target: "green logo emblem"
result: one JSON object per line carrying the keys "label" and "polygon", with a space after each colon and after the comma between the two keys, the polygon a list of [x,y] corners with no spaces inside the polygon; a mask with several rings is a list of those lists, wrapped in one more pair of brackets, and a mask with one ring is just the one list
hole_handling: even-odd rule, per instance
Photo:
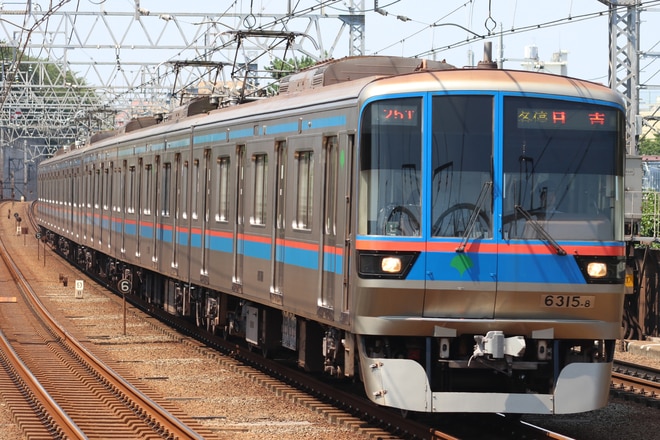
{"label": "green logo emblem", "polygon": [[450,266],[454,268],[459,271],[460,275],[462,276],[466,270],[470,269],[474,265],[470,257],[464,253],[459,253],[451,260]]}

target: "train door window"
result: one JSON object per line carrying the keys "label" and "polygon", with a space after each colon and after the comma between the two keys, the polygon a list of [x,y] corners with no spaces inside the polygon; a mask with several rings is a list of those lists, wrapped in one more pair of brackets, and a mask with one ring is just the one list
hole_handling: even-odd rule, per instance
{"label": "train door window", "polygon": [[197,210],[198,212],[198,194],[200,190],[200,167],[199,160],[195,159],[193,162],[193,188],[191,200],[191,214],[193,220],[198,218]]}
{"label": "train door window", "polygon": [[216,163],[216,176],[217,182],[216,187],[218,192],[217,201],[217,212],[215,218],[217,222],[227,222],[229,213],[229,180],[230,160],[229,156],[225,156],[221,157],[218,157]]}
{"label": "train door window", "polygon": [[100,207],[101,196],[100,189],[100,171],[99,169],[95,169],[93,175],[93,188],[94,198],[93,196],[94,204],[94,209],[99,209]]}
{"label": "train door window", "polygon": [[103,211],[108,209],[107,200],[107,196],[106,189],[108,185],[108,169],[103,167],[102,164],[100,171],[100,179],[99,196],[100,194],[99,203],[99,209]]}
{"label": "train door window", "polygon": [[325,149],[325,158],[324,207],[324,231],[325,235],[330,235],[334,236],[336,233],[337,188],[337,169],[338,165],[337,156],[337,136],[324,138]]}
{"label": "train door window", "polygon": [[300,151],[296,152],[297,170],[297,186],[296,209],[296,214],[294,228],[305,230],[311,230],[313,217],[313,189],[314,167],[314,157],[312,151]]}
{"label": "train door window", "polygon": [[[431,210],[432,214],[431,231],[432,236],[461,237],[468,233],[471,238],[492,238],[492,200],[493,96],[465,95],[433,96],[432,107],[431,151]],[[475,214],[477,221],[468,228],[469,219]]]}
{"label": "train door window", "polygon": [[170,202],[171,180],[171,162],[163,163],[163,172],[161,190],[161,208],[163,217],[170,217]]}
{"label": "train door window", "polygon": [[104,169],[103,170],[103,185],[102,183],[103,189],[103,210],[107,211],[110,210],[111,199],[110,197],[111,191],[110,186],[111,188],[111,172],[112,170],[111,165]]}
{"label": "train door window", "polygon": [[125,192],[126,188],[126,180],[125,182],[126,174],[126,168],[127,164],[125,160],[122,163],[121,167],[118,167],[117,171],[118,175],[119,188],[118,199],[116,203],[115,211],[119,213],[125,212],[125,208],[126,196]]}
{"label": "train door window", "polygon": [[421,234],[420,202],[421,198],[422,160],[422,129],[421,98],[403,98],[377,101],[370,104],[363,110],[361,139],[359,195],[359,233],[371,235],[393,235],[416,236]]}
{"label": "train door window", "polygon": [[135,213],[135,170],[136,172],[135,166],[129,166],[128,190],[128,197],[127,204],[126,208],[128,213]]}
{"label": "train door window", "polygon": [[257,154],[252,157],[255,169],[254,176],[254,193],[253,214],[251,220],[251,224],[256,225],[265,225],[266,220],[267,190],[267,179],[268,163],[266,154]]}
{"label": "train door window", "polygon": [[179,220],[180,216],[180,197],[181,175],[181,154],[177,153],[175,156],[175,162],[174,191],[174,205],[173,209],[174,213],[174,218]]}
{"label": "train door window", "polygon": [[144,177],[145,181],[144,196],[144,201],[143,214],[147,215],[151,215],[151,211],[153,186],[152,164],[144,164],[144,170],[145,174]]}
{"label": "train door window", "polygon": [[91,203],[93,196],[93,166],[87,168],[85,172],[85,198],[84,203],[89,210],[92,206]]}
{"label": "train door window", "polygon": [[189,172],[188,174],[189,167],[189,163],[186,159],[182,164],[181,175],[181,187],[182,185],[181,194],[181,216],[184,220],[188,218],[188,211],[189,179]]}

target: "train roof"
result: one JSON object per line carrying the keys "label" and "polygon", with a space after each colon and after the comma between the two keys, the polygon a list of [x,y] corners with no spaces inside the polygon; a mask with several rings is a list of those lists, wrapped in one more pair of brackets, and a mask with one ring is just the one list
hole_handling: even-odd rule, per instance
{"label": "train roof", "polygon": [[478,91],[568,95],[589,99],[616,102],[623,107],[624,103],[621,96],[604,85],[564,76],[534,72],[488,68],[457,68],[445,62],[386,56],[361,56],[328,61],[282,79],[280,93],[275,96],[243,104],[216,109],[207,98],[194,100],[164,118],[152,117],[133,119],[125,126],[117,130],[98,133],[92,136],[89,143],[82,148],[69,151],[90,151],[131,139],[138,142],[140,138],[184,130],[194,125],[200,127],[220,121],[243,121],[248,123],[255,118],[286,117],[287,113],[311,105],[320,106],[344,102],[349,104],[375,96],[392,93],[412,93],[430,91]]}
{"label": "train roof", "polygon": [[542,94],[571,96],[586,99],[615,102],[623,107],[624,101],[620,94],[601,84],[575,78],[552,74],[517,70],[495,69],[475,69],[471,68],[436,71],[424,71],[414,75],[403,75],[395,77],[381,78],[365,87],[363,94],[363,99],[396,91],[398,93],[411,93],[427,91],[468,91],[501,92],[520,93],[525,95]]}

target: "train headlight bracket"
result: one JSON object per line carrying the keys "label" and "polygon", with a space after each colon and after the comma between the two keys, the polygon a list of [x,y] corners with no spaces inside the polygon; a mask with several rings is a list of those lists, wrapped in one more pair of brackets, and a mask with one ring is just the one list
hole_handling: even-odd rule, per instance
{"label": "train headlight bracket", "polygon": [[625,262],[625,257],[621,256],[589,256],[575,255],[574,258],[586,282],[592,284],[623,284],[625,279],[625,273],[626,269]]}

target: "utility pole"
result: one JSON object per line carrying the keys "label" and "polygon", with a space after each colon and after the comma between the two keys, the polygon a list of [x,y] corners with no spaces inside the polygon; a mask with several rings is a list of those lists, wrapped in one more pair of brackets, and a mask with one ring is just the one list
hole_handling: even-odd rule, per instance
{"label": "utility pole", "polygon": [[641,133],[642,122],[639,113],[639,72],[640,8],[641,0],[598,0],[609,8],[609,86],[623,95],[626,106],[626,146],[628,155],[638,155],[638,140]]}

